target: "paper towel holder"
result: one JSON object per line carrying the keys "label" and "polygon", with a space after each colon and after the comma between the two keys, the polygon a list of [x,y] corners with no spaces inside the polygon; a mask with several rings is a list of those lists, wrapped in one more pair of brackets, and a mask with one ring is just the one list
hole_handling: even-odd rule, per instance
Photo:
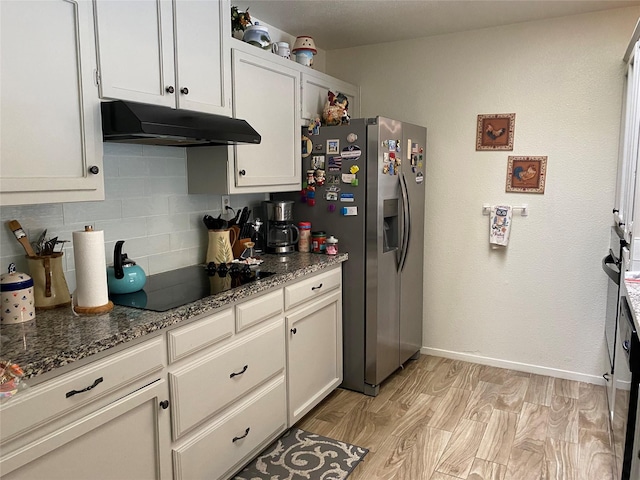
{"label": "paper towel holder", "polygon": [[[518,210],[520,211],[520,215],[524,217],[528,216],[529,212],[528,208],[528,204],[522,204],[524,205],[519,205],[513,206],[511,207],[514,212]],[[486,216],[488,216],[491,214],[491,210],[492,206],[491,204],[483,204],[482,207],[482,214]]]}
{"label": "paper towel holder", "polygon": [[[81,314],[92,315],[107,313],[114,309],[114,305],[110,299],[106,304],[97,306],[81,306],[77,305],[77,296],[76,298],[77,287],[71,296],[72,298],[71,306],[73,313],[77,315]],[[84,231],[87,232],[93,232],[94,230],[92,225],[86,225]],[[106,285],[106,270],[105,272],[105,287]]]}

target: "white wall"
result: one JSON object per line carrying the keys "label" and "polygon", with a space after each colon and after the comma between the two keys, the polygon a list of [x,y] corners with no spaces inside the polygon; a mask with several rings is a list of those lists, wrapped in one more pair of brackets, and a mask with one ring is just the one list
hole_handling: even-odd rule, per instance
{"label": "white wall", "polygon": [[[605,369],[604,322],[606,282],[600,263],[607,250],[614,192],[623,71],[622,57],[640,12],[638,7],[394,43],[327,52],[327,72],[361,86],[363,116],[385,115],[428,126],[426,192],[424,352],[557,376],[597,382]],[[548,155],[548,178],[544,195],[504,193],[508,155]],[[515,138],[513,152],[475,152],[475,135],[477,114],[516,113]],[[482,215],[482,203],[530,204],[529,217],[514,216],[510,244],[504,252],[488,248],[489,217]]]}
{"label": "white wall", "polygon": [[[93,225],[95,230],[103,230],[105,238],[105,254],[107,263],[112,263],[114,246],[117,240],[126,240],[122,249],[150,275],[204,262],[208,240],[206,228],[202,221],[204,214],[232,216],[221,211],[221,195],[191,195],[187,194],[186,148],[161,147],[104,143],[105,201],[2,207],[0,214],[2,223],[12,219],[19,221],[33,242],[46,227],[48,239],[57,236],[62,240],[72,240],[72,232],[84,230],[84,225]],[[16,263],[18,271],[29,273],[23,249],[8,228],[0,228],[0,265],[4,273],[10,262]],[[75,290],[75,269],[72,242],[64,247],[63,268],[71,291]],[[232,208],[261,204],[264,194],[231,195]]]}

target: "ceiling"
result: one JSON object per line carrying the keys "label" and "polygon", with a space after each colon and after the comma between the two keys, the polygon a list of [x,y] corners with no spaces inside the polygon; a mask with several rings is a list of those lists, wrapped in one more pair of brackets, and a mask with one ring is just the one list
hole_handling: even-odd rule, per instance
{"label": "ceiling", "polygon": [[594,0],[362,0],[253,0],[242,2],[232,1],[232,5],[237,5],[241,12],[248,7],[251,15],[292,35],[308,35],[313,37],[318,48],[328,50],[423,37],[584,13],[640,5],[640,1]]}

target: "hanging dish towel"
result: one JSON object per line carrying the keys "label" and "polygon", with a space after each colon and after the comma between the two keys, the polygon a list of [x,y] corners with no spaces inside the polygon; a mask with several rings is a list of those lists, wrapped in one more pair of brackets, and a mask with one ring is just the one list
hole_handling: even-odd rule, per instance
{"label": "hanging dish towel", "polygon": [[507,205],[495,205],[491,207],[490,224],[490,230],[489,243],[493,246],[501,246],[506,247],[508,244],[512,218],[512,207]]}

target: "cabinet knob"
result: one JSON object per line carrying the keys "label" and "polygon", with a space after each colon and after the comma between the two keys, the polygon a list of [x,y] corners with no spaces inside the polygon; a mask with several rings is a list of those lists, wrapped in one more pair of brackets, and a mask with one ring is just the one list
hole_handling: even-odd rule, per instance
{"label": "cabinet knob", "polygon": [[295,334],[297,333],[297,328],[293,327],[295,328],[293,328],[290,330],[292,334],[296,335]]}
{"label": "cabinet knob", "polygon": [[88,169],[89,173],[94,174],[98,174],[100,170],[99,167],[94,165],[95,166],[90,166]]}
{"label": "cabinet knob", "polygon": [[169,402],[168,400],[164,400],[159,403],[159,405],[160,407],[165,410],[169,407]]}
{"label": "cabinet knob", "polygon": [[619,209],[614,208],[612,212],[613,214],[618,213],[619,213]]}
{"label": "cabinet knob", "polygon": [[244,176],[246,175],[246,171],[243,169],[238,172],[240,176]]}
{"label": "cabinet knob", "polygon": [[190,92],[189,91],[187,87],[182,87],[184,88],[181,88],[180,92],[185,95],[186,95]]}
{"label": "cabinet knob", "polygon": [[173,86],[167,86],[165,90],[166,90],[167,93],[173,94],[174,92],[175,91]]}
{"label": "cabinet knob", "polygon": [[619,222],[618,225],[620,227],[624,226],[626,224],[623,222]]}

